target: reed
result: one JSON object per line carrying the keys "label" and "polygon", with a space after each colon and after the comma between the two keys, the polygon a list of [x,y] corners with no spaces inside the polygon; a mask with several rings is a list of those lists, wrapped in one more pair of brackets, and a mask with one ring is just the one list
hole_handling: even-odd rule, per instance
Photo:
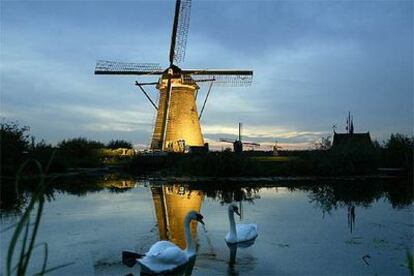
{"label": "reed", "polygon": [[407,250],[406,253],[406,257],[408,265],[409,271],[411,276],[414,276],[414,260],[413,256],[409,250]]}
{"label": "reed", "polygon": [[[44,197],[46,189],[53,179],[49,179],[46,182],[46,176],[55,154],[54,151],[44,170],[42,165],[36,160],[31,159],[27,160],[20,166],[16,176],[15,187],[18,195],[19,185],[24,177],[25,168],[31,164],[35,166],[38,170],[39,182],[30,200],[19,221],[14,226],[14,231],[8,248],[6,264],[6,275],[25,275],[27,271],[33,251],[37,247],[43,246],[44,251],[42,269],[34,275],[44,275],[44,274],[69,265],[73,263],[68,263],[56,266],[51,268],[47,268],[48,252],[48,246],[46,242],[36,244],[36,239],[42,216],[45,199]],[[31,215],[34,213],[35,220],[31,223]],[[20,241],[20,248],[18,245]]]}

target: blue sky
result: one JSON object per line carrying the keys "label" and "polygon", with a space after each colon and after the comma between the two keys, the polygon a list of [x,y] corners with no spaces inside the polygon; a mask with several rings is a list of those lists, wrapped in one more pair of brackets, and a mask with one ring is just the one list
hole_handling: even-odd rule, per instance
{"label": "blue sky", "polygon": [[[237,133],[237,122],[244,122],[244,139],[270,145],[276,140],[286,148],[308,147],[321,137],[332,134],[331,126],[336,123],[338,132],[344,130],[348,111],[353,112],[356,131],[369,131],[374,139],[383,140],[394,132],[413,134],[413,1],[201,1],[193,0],[185,61],[180,66],[184,68],[237,68],[254,70],[254,81],[251,87],[245,88],[214,87],[201,122],[206,140],[215,145],[220,137],[234,138]],[[0,61],[1,117],[29,125],[34,136],[55,143],[65,138],[82,136],[105,141],[112,139],[126,139],[137,145],[149,145],[155,116],[153,108],[134,85],[135,77],[95,76],[93,72],[96,59],[138,62],[156,62],[166,67],[175,1],[1,1],[0,3]],[[155,99],[157,91],[149,89]],[[206,95],[205,86],[199,93]]]}

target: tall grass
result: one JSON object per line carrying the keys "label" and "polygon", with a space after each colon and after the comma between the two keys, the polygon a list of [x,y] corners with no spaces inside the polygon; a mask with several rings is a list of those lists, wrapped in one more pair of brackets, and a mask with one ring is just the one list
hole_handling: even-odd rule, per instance
{"label": "tall grass", "polygon": [[[52,162],[55,153],[53,153],[44,170],[41,164],[36,160],[26,160],[20,167],[16,175],[15,186],[18,194],[19,186],[24,177],[25,168],[30,164],[34,164],[38,170],[39,182],[28,204],[19,221],[14,226],[15,228],[8,248],[6,264],[6,275],[25,275],[27,271],[33,251],[36,248],[42,246],[44,251],[42,269],[34,275],[43,275],[54,270],[70,265],[71,263],[62,264],[51,268],[47,268],[48,254],[48,246],[46,242],[35,244],[41,220],[45,199],[44,195],[47,187],[53,179],[49,179],[46,183],[46,176]],[[31,215],[34,214],[34,222],[31,221]],[[18,245],[20,241],[20,247]]]}
{"label": "tall grass", "polygon": [[406,253],[406,257],[408,265],[408,266],[410,273],[411,276],[414,276],[414,260],[413,256],[409,250],[407,250]]}

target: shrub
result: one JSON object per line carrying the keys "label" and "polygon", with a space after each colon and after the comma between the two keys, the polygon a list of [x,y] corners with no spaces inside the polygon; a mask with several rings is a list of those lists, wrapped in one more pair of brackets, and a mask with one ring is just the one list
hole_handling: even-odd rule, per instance
{"label": "shrub", "polygon": [[24,160],[27,153],[29,149],[29,127],[25,126],[21,126],[16,122],[1,122],[0,134],[1,148],[0,146],[1,162],[1,176],[14,176],[19,166]]}
{"label": "shrub", "polygon": [[111,140],[107,145],[106,147],[112,149],[125,148],[132,149],[133,147],[131,143],[127,141],[123,140]]}
{"label": "shrub", "polygon": [[104,148],[104,144],[100,142],[92,140],[88,140],[85,138],[79,137],[81,138],[76,138],[64,140],[58,144],[58,159],[63,158],[66,163],[65,166],[68,167],[96,167],[102,165],[99,154],[99,149]]}
{"label": "shrub", "polygon": [[384,162],[386,166],[393,167],[399,167],[407,169],[412,171],[413,161],[414,141],[414,137],[410,137],[400,134],[392,134],[389,139],[384,146]]}

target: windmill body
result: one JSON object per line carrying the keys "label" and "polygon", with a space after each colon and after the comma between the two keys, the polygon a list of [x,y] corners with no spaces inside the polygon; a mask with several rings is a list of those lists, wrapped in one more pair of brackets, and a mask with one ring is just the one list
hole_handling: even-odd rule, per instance
{"label": "windmill body", "polygon": [[[186,146],[204,146],[204,140],[201,131],[198,115],[195,97],[197,91],[200,87],[193,81],[184,81],[181,75],[177,74],[171,78],[171,90],[168,101],[168,77],[161,77],[157,87],[159,91],[159,99],[157,116],[150,147],[154,150],[163,150],[177,152],[184,151]],[[163,134],[165,142],[163,149]]]}
{"label": "windmill body", "polygon": [[[212,84],[232,86],[246,86],[251,84],[253,71],[245,70],[220,69],[216,70],[206,69],[182,69],[174,64],[183,61],[189,24],[191,0],[176,0],[175,11],[169,57],[169,67],[163,71],[158,64],[150,63],[129,63],[106,61],[98,61],[95,70],[95,74],[102,75],[125,75],[148,76],[160,76],[158,82],[152,83],[135,83],[141,90],[157,111],[156,119],[151,142],[151,150],[182,152],[189,147],[204,147],[204,140],[201,132],[200,121],[196,103],[197,93],[202,83],[210,83],[210,87],[205,99],[201,112],[203,112]],[[145,85],[155,85],[159,92],[158,107],[142,87]]]}

